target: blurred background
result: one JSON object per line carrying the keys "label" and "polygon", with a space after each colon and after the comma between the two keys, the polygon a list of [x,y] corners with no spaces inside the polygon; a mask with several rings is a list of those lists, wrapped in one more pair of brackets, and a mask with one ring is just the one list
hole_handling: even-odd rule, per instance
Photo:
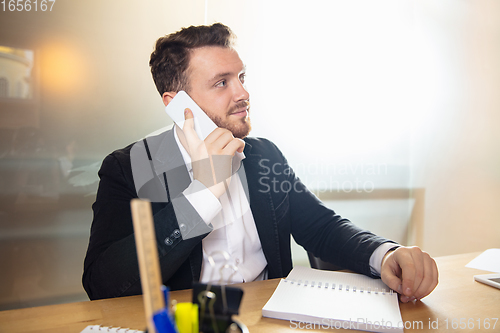
{"label": "blurred background", "polygon": [[[247,87],[251,95],[253,135],[269,138],[278,145],[302,180],[335,211],[364,227],[406,245],[419,245],[435,257],[500,247],[498,204],[500,196],[500,2],[495,0],[341,1],[216,0],[82,1],[56,0],[44,10],[10,10],[8,0],[0,11],[0,310],[87,300],[81,281],[100,163],[107,154],[171,124],[150,75],[148,63],[156,39],[186,26],[221,22],[231,27],[238,37],[238,50],[247,67]],[[294,246],[294,263],[308,265],[306,253]]]}

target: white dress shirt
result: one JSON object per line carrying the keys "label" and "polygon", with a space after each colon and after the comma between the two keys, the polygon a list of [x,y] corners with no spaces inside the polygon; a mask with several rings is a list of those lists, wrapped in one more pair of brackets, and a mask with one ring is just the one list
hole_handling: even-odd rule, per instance
{"label": "white dress shirt", "polygon": [[236,171],[241,165],[241,161],[245,158],[244,154],[237,152],[233,160],[233,175],[226,192],[218,199],[214,196],[210,190],[193,178],[193,173],[190,156],[180,142],[175,129],[174,135],[191,178],[192,182],[183,193],[187,199],[206,223],[212,225],[214,230],[202,240],[203,258],[200,282],[213,282],[219,284],[247,282],[265,279],[267,275],[266,268],[267,264],[247,197],[245,193],[241,179]]}
{"label": "white dress shirt", "polygon": [[[236,171],[245,157],[243,153],[237,153],[233,159],[233,173],[228,190],[218,200],[211,191],[198,181],[193,179],[193,173],[190,156],[181,143],[174,127],[174,136],[187,168],[192,181],[183,194],[202,218],[207,225],[211,223],[214,230],[202,240],[203,258],[200,282],[206,283],[210,282],[221,284],[246,282],[267,279],[267,263],[262,248],[251,209],[240,178]],[[398,245],[392,243],[384,243],[377,248],[371,256],[369,261],[371,272],[375,275],[380,275],[382,258],[388,251]]]}

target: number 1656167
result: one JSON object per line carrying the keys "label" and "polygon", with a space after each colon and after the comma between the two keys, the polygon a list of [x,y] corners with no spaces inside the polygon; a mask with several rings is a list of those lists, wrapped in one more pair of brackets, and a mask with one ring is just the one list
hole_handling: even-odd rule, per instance
{"label": "number 1656167", "polygon": [[7,11],[13,12],[16,11],[21,12],[26,11],[24,12],[35,11],[52,11],[54,5],[56,0],[2,0],[0,3],[1,7],[4,12]]}

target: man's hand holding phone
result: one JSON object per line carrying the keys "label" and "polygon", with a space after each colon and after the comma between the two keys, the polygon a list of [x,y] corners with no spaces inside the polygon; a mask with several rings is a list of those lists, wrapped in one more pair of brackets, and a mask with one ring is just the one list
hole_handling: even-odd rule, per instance
{"label": "man's hand holding phone", "polygon": [[185,121],[182,130],[187,142],[187,150],[192,160],[193,178],[199,181],[204,185],[218,198],[225,192],[232,176],[232,159],[236,152],[243,152],[245,144],[243,140],[234,137],[230,131],[224,128],[218,127],[214,130],[202,141],[198,136],[194,127],[194,119],[192,111],[187,107],[184,112]]}

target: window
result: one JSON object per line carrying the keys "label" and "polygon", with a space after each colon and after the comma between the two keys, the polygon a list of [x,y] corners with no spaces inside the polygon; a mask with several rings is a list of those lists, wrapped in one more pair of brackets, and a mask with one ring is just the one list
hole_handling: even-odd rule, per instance
{"label": "window", "polygon": [[[0,84],[0,97],[6,98],[6,97],[22,99],[31,99],[33,95],[32,93],[33,89],[32,83],[33,79],[34,51],[4,46],[0,46],[0,72],[3,80]],[[12,91],[9,91],[9,83],[13,84]]]}

